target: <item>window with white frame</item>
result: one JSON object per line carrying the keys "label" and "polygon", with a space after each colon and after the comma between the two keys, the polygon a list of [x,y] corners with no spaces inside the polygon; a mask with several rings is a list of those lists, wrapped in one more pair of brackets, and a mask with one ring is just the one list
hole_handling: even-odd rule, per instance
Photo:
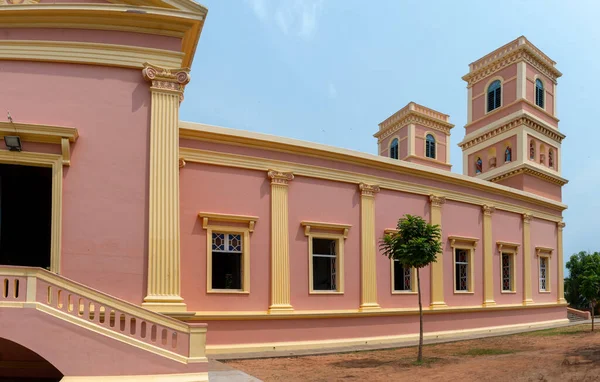
{"label": "window with white frame", "polygon": [[390,158],[394,159],[398,159],[399,157],[399,142],[397,138],[394,138],[390,146],[389,154]]}
{"label": "window with white frame", "polygon": [[540,291],[548,291],[548,284],[547,286],[548,278],[548,258],[546,257],[540,257],[539,260],[539,287]]}
{"label": "window with white frame", "polygon": [[535,84],[535,104],[540,107],[544,109],[544,95],[545,95],[543,83],[540,79],[536,79]]}
{"label": "window with white frame", "polygon": [[403,265],[397,260],[393,260],[393,291],[409,292],[413,292],[412,273],[412,268]]}
{"label": "window with white frame", "polygon": [[242,257],[243,257],[242,234],[238,233],[232,233],[212,232],[212,289],[221,289],[226,290],[230,289],[237,290],[242,290],[242,270],[243,266]]}
{"label": "window with white frame", "polygon": [[336,291],[338,287],[338,239],[334,239],[314,237],[312,239],[312,259],[313,291]]}
{"label": "window with white frame", "polygon": [[502,270],[501,268],[502,276],[502,291],[506,292],[513,291],[514,279],[514,255],[511,253],[502,253],[501,258],[501,262]]}
{"label": "window with white frame", "polygon": [[455,249],[455,291],[469,291],[470,267],[469,260],[469,250],[463,249]]}

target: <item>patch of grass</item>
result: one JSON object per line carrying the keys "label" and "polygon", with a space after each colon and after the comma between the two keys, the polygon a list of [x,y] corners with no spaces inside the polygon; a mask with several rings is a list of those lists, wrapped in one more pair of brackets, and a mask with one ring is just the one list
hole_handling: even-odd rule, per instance
{"label": "patch of grass", "polygon": [[494,355],[510,354],[518,352],[516,350],[504,349],[488,348],[472,348],[464,352],[455,354],[458,356],[479,356]]}
{"label": "patch of grass", "polygon": [[523,333],[518,335],[526,336],[541,337],[550,336],[571,335],[575,335],[583,333],[590,332],[591,330],[591,325],[577,325],[579,326],[564,327],[560,328],[548,329]]}

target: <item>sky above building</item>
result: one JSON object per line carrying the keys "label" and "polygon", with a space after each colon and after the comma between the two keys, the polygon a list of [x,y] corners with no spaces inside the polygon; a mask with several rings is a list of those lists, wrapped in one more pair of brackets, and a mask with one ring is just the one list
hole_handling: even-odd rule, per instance
{"label": "sky above building", "polygon": [[600,214],[600,144],[600,131],[595,114],[600,108],[595,90],[600,84],[600,77],[591,73],[599,60],[600,27],[596,20],[600,10],[600,2],[546,0],[489,2],[479,1],[444,1],[380,0],[372,2],[349,0],[203,0],[209,10],[192,69],[192,82],[188,85],[181,111],[181,119],[311,141],[373,154],[377,154],[377,140],[371,136],[377,131],[379,123],[411,101],[450,115],[454,127],[451,137],[452,172],[462,173],[462,153],[457,145],[463,138],[467,112],[467,88],[461,77],[468,72],[468,64],[499,47],[523,35],[556,62],[563,75],[557,82],[557,113],[560,129],[567,136],[562,145],[562,176],[570,181],[563,189],[563,200],[569,207],[564,214],[566,223],[564,249],[566,262],[572,253],[600,250],[595,218]]}

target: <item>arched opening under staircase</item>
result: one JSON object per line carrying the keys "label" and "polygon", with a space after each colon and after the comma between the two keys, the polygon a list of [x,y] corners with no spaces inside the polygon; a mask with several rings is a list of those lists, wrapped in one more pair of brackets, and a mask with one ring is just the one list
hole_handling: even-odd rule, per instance
{"label": "arched opening under staircase", "polygon": [[33,351],[15,342],[0,337],[0,382],[31,382],[35,381],[44,382],[51,382],[60,381],[63,377],[62,373],[48,361]]}

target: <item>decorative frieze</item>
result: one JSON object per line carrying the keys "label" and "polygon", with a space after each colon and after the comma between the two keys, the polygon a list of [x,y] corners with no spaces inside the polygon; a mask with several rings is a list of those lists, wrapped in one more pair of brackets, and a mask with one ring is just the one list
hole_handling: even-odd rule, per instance
{"label": "decorative frieze", "polygon": [[547,174],[533,168],[524,167],[520,167],[499,175],[489,179],[487,179],[491,182],[496,182],[521,174],[534,176],[538,178],[546,181],[552,183],[562,186],[569,182],[565,179],[560,177]]}
{"label": "decorative frieze", "polygon": [[412,111],[402,119],[398,119],[397,122],[389,122],[384,125],[380,124],[381,130],[373,136],[377,138],[379,142],[394,134],[402,128],[410,124],[416,124],[435,130],[442,132],[447,135],[450,135],[450,130],[455,126],[451,124],[439,121],[429,116],[417,114],[416,112]]}

